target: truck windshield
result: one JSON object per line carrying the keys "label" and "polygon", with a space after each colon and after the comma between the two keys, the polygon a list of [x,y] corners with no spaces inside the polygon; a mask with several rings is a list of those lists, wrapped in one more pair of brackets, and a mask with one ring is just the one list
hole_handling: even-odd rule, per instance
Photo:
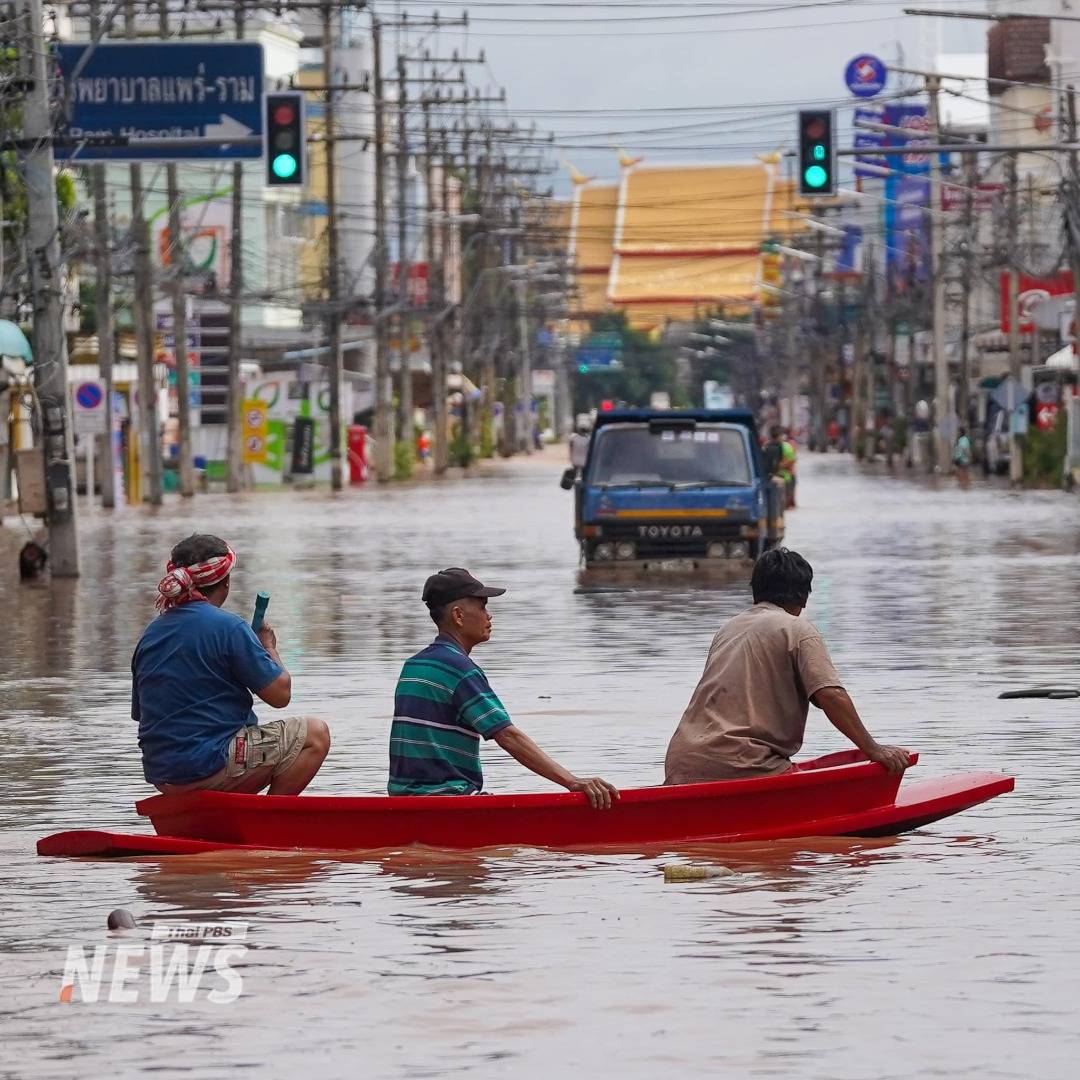
{"label": "truck windshield", "polygon": [[589,484],[602,487],[627,486],[749,486],[752,480],[750,459],[742,432],[739,428],[699,425],[693,430],[650,430],[646,425],[623,427],[609,426],[598,433]]}

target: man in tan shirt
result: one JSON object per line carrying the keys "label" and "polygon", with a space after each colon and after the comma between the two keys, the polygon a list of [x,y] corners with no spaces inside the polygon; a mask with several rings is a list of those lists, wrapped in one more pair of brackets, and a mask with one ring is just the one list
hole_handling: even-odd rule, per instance
{"label": "man in tan shirt", "polygon": [[831,723],[871,759],[897,774],[910,764],[906,750],[878,744],[865,728],[831,660],[822,637],[813,624],[801,617],[811,592],[812,568],[798,553],[775,547],[758,558],[750,581],[755,605],[730,620],[714,637],[703,674],[667,750],[665,783],[672,785],[780,774],[793,768],[792,758],[802,746],[810,701],[823,711]]}

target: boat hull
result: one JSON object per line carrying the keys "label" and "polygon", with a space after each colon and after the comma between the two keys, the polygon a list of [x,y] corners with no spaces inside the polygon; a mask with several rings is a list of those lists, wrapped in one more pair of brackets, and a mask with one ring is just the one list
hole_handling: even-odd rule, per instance
{"label": "boat hull", "polygon": [[559,793],[522,795],[391,797],[256,796],[214,792],[154,796],[137,804],[137,812],[149,818],[158,834],[236,844],[289,848],[356,849],[423,844],[436,847],[469,848],[509,845],[560,847],[662,843],[771,834],[801,836],[807,823],[845,816],[894,803],[901,779],[853,752],[816,760],[782,775],[744,780],[626,790],[611,811],[593,811],[582,793]]}
{"label": "boat hull", "polygon": [[[758,828],[746,827],[740,832],[725,831],[710,835],[680,838],[713,843],[731,843],[832,836],[877,837],[896,835],[952,815],[1014,789],[1013,778],[993,773],[973,773],[905,785],[892,803],[849,813]],[[240,844],[219,840],[193,839],[151,834],[123,834],[89,831],[72,831],[55,834],[38,842],[38,855],[112,857],[189,854],[217,851],[248,852],[256,850],[358,850],[396,846],[385,842],[373,844],[335,844],[267,842]],[[584,848],[612,845],[581,840],[565,845],[546,843],[538,846]],[[642,848],[650,845],[642,841],[617,843],[618,847]],[[678,844],[680,839],[669,838],[668,843]],[[445,846],[464,847],[459,843]]]}

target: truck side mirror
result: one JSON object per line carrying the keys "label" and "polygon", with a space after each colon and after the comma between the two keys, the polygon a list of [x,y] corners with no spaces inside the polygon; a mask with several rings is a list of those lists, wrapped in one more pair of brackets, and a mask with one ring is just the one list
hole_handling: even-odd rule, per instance
{"label": "truck side mirror", "polygon": [[575,485],[576,477],[577,473],[575,468],[571,467],[565,470],[560,479],[560,487],[564,490],[572,490]]}

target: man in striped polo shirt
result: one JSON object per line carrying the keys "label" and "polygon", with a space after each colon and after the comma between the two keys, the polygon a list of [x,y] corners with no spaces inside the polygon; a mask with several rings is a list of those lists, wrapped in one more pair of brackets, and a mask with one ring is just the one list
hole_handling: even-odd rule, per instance
{"label": "man in striped polo shirt", "polygon": [[470,654],[476,645],[491,639],[491,617],[487,610],[488,598],[503,595],[506,589],[486,587],[463,568],[449,568],[427,578],[422,597],[439,632],[433,643],[405,662],[397,685],[390,743],[390,775],[388,789],[390,795],[431,795],[476,794],[484,788],[479,753],[480,739],[493,739],[526,768],[572,791],[584,793],[594,808],[607,810],[619,796],[617,788],[598,777],[580,779],[559,765],[515,725]]}

